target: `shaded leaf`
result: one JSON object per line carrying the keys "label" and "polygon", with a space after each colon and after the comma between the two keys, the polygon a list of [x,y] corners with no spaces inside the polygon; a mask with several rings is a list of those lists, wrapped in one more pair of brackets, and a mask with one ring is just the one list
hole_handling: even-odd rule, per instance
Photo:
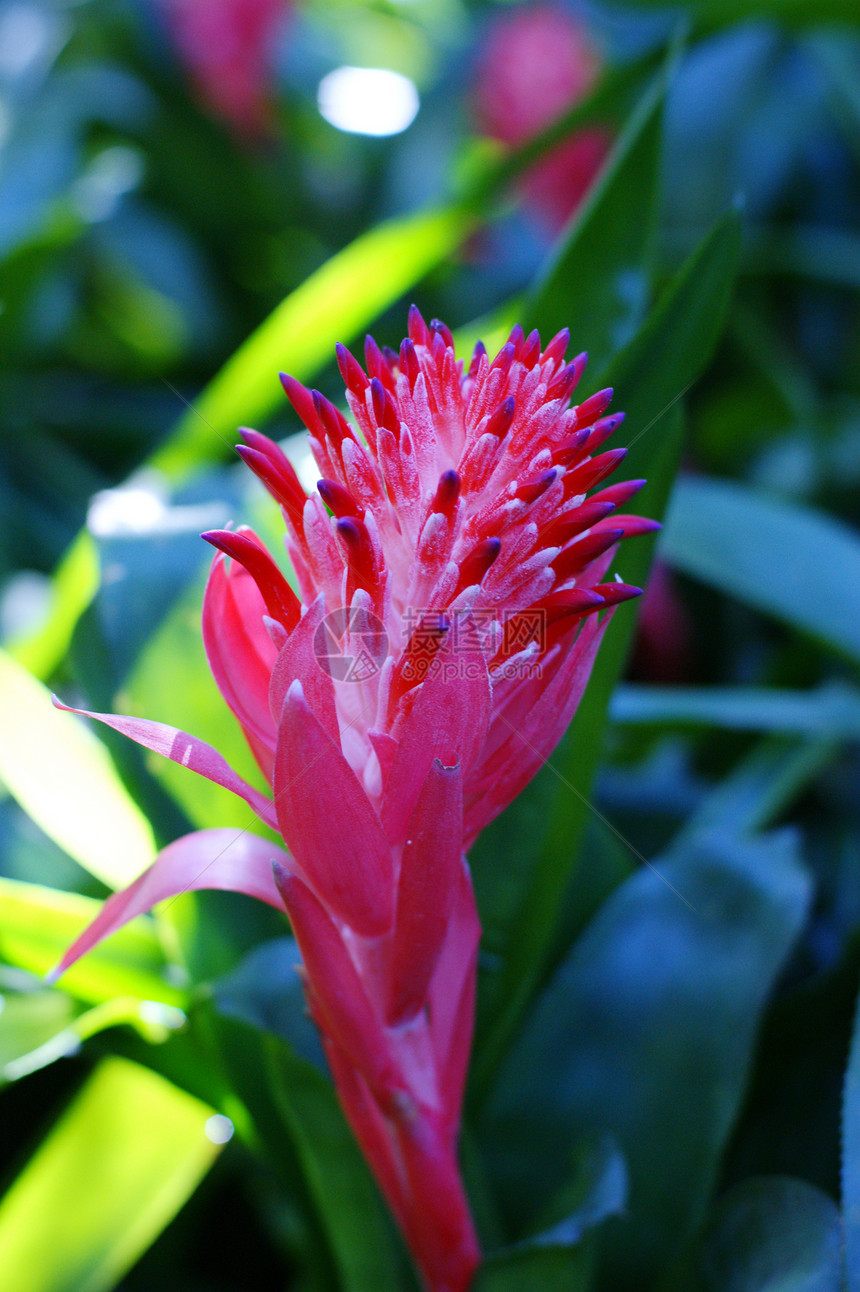
{"label": "shaded leaf", "polygon": [[857,1006],[844,1088],[842,1115],[842,1213],[844,1234],[847,1292],[860,1292],[860,1004]]}
{"label": "shaded leaf", "polygon": [[527,332],[536,319],[546,339],[562,328],[569,327],[574,351],[587,350],[597,372],[630,338],[645,311],[650,284],[650,262],[655,224],[665,85],[658,83],[646,94],[626,124],[605,167],[576,212],[571,227],[523,304],[521,320]]}
{"label": "shaded leaf", "polygon": [[378,1292],[384,1288],[395,1292],[400,1286],[398,1245],[380,1197],[339,1106],[330,1079],[316,1067],[273,1040],[266,1047],[270,1062],[270,1075],[275,1098],[302,1165],[307,1185],[323,1225],[345,1292]]}

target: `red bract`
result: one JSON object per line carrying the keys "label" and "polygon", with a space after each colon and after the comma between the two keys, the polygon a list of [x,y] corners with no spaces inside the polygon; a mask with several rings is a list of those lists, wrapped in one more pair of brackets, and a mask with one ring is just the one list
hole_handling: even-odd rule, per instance
{"label": "red bract", "polygon": [[616,512],[644,482],[604,487],[585,500],[623,456],[623,449],[591,456],[622,418],[603,416],[611,391],[568,407],[585,356],[565,364],[566,333],[542,350],[539,335],[516,329],[492,362],[479,344],[467,372],[456,359],[449,329],[413,312],[399,354],[366,343],[367,373],[343,347],[337,349],[353,423],[321,396],[284,377],[286,392],[307,426],[322,479],[308,498],[281,449],[259,433],[245,430],[242,457],[281,506],[301,604],[258,538],[248,529],[204,534],[217,549],[203,607],[203,635],[212,672],[274,792],[268,799],[237,776],[216,751],[193,737],[151,721],[91,715],[235,792],[283,836],[288,852],[245,834],[206,830],[173,843],[129,890],[114,896],[60,963],[63,970],[103,937],[172,892],[229,886],[287,909],[302,955],[307,996],[347,1116],[431,1290],[461,1292],[468,1287],[480,1255],[457,1168],[456,1139],[472,1029],[479,926],[465,852],[480,830],[512,800],[548,757],[576,710],[610,614],[597,615],[639,591],[607,576],[621,538],[655,528],[652,522]]}

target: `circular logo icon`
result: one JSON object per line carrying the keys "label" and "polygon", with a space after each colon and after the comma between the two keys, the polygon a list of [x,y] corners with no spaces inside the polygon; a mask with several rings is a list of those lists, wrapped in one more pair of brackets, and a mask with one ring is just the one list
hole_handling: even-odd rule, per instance
{"label": "circular logo icon", "polygon": [[318,665],[337,682],[363,682],[378,673],[388,654],[388,638],[381,620],[370,611],[359,607],[350,607],[333,611],[325,616],[315,630],[313,647]]}

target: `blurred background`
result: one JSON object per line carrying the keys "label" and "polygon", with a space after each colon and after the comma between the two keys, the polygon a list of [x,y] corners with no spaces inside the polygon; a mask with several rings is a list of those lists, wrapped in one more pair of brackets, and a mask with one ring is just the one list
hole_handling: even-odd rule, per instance
{"label": "blurred background", "polygon": [[[466,1146],[473,1193],[488,1246],[519,1240],[575,1209],[568,1156],[547,1168],[558,1128],[614,1141],[587,1157],[605,1217],[627,1208],[613,1252],[557,1286],[673,1289],[860,1288],[835,1251],[860,1252],[837,1206],[857,1167],[840,1161],[840,1120],[860,1115],[842,1096],[860,961],[860,325],[860,24],[848,0],[698,0],[684,5],[453,0],[0,0],[0,639],[6,732],[0,738],[0,1153],[0,1252],[29,1277],[9,1290],[355,1288],[410,1287],[396,1241],[374,1211],[391,1263],[362,1273],[354,1254],[367,1234],[342,1197],[330,1215],[301,1129],[332,1112],[295,993],[258,986],[292,974],[277,916],[222,894],[188,898],[66,991],[46,991],[40,979],[93,902],[139,869],[147,847],[199,826],[247,824],[229,797],[106,736],[108,800],[136,818],[126,856],[98,837],[102,799],[80,823],[56,780],[78,757],[21,673],[95,709],[145,713],[206,737],[253,773],[206,674],[197,621],[208,559],[198,532],[235,518],[276,537],[278,522],[230,450],[242,421],[284,440],[300,429],[276,382],[280,367],[340,400],[333,341],[399,345],[410,300],[468,342],[501,343],[522,309],[549,336],[570,320],[574,352],[589,346],[586,394],[618,363],[617,399],[656,486],[647,515],[662,509],[677,458],[681,467],[635,628],[631,609],[581,731],[557,763],[598,809],[586,814],[549,773],[478,844],[473,862],[486,935],[475,1081]],[[84,1144],[99,1134],[87,1093],[121,1109],[153,1072],[206,1110],[208,1139],[186,1174],[164,1148],[162,1204],[117,1169],[71,1210],[68,1243],[85,1265],[34,1271],[22,1234],[39,1248],[56,1198],[70,1201],[53,1125],[62,1108],[76,1109]],[[659,858],[712,923],[691,932],[683,908],[651,911],[644,860]],[[789,1232],[819,1282],[757,1284],[737,1252],[784,1263]],[[252,1089],[253,1036],[280,1038],[265,1091]],[[545,1053],[559,1058],[536,1102],[527,1076]],[[277,1103],[284,1068],[309,1102]],[[119,1252],[115,1234],[144,1215],[137,1237]],[[135,1208],[125,1219],[107,1200],[125,1189]],[[598,1072],[613,1074],[600,1103],[593,1091]],[[513,979],[518,944],[532,967]]]}

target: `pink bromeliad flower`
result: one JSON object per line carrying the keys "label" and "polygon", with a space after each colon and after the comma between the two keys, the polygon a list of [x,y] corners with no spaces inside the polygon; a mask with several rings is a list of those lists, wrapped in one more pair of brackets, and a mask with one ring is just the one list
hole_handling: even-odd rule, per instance
{"label": "pink bromeliad flower", "polygon": [[281,506],[299,597],[251,529],[216,531],[203,536],[218,549],[204,595],[203,632],[210,667],[273,791],[270,798],[243,781],[209,745],[173,728],[136,718],[90,715],[237,793],[285,841],[284,851],[249,833],[206,829],[172,843],[127,891],[114,895],[62,960],[58,973],[137,914],[177,892],[203,888],[235,889],[287,910],[301,953],[307,998],[346,1114],[431,1292],[465,1292],[479,1261],[479,1249],[457,1166],[456,1141],[472,1031],[479,924],[465,852],[477,835],[532,778],[564,732],[581,698],[612,607],[639,591],[607,576],[621,538],[656,528],[653,522],[619,512],[644,481],[603,486],[626,450],[599,451],[624,415],[606,416],[609,389],[569,408],[586,356],[565,362],[566,331],[546,345],[517,327],[492,361],[479,343],[467,371],[457,360],[449,330],[412,310],[399,354],[366,341],[366,372],[343,346],[337,350],[354,426],[323,396],[284,376],[286,392],[307,427],[322,478],[309,498],[280,448],[258,432],[246,431],[238,452]]}

